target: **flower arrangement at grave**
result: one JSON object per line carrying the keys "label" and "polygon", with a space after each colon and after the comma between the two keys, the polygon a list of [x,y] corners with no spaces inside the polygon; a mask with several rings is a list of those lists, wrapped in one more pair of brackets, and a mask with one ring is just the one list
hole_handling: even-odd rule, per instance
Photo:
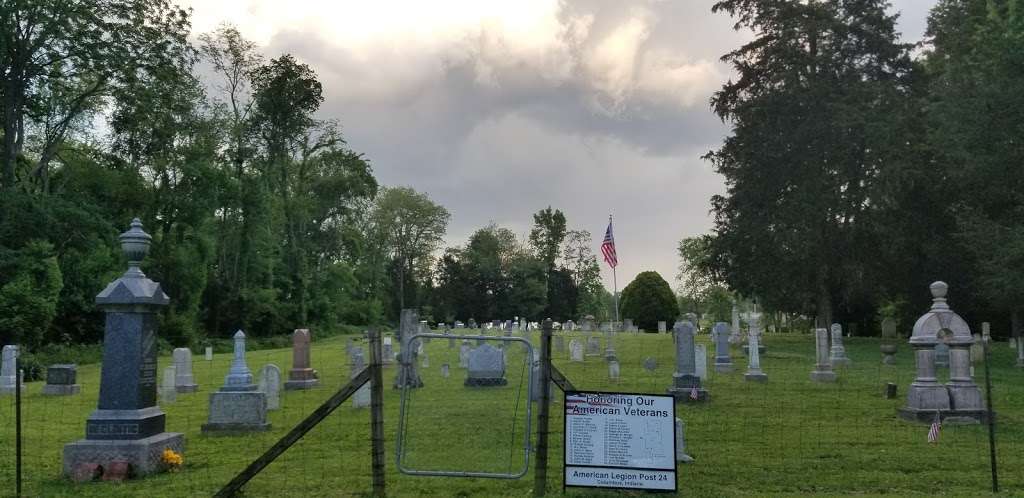
{"label": "flower arrangement at grave", "polygon": [[179,470],[183,463],[183,456],[180,454],[169,448],[165,448],[161,455],[161,461],[168,471],[173,472]]}

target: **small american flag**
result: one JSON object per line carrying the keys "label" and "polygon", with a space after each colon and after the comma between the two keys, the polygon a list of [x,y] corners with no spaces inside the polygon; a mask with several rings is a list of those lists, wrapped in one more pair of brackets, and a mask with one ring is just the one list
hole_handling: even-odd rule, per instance
{"label": "small american flag", "polygon": [[936,415],[934,420],[930,427],[927,437],[928,443],[937,443],[939,438],[939,434],[941,429],[941,423],[938,411]]}
{"label": "small american flag", "polygon": [[692,400],[699,400],[699,393],[697,388],[693,387],[691,390],[690,395],[689,395]]}
{"label": "small american flag", "polygon": [[612,223],[610,219],[604,239],[601,246],[601,251],[605,260],[611,268],[615,268],[618,262],[612,228]]}

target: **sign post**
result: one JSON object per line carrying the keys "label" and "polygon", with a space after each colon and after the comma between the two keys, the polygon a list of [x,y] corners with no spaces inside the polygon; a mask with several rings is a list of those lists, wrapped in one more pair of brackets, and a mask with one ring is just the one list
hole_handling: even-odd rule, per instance
{"label": "sign post", "polygon": [[675,443],[675,410],[674,397],[667,395],[575,391],[565,393],[564,485],[568,487],[595,487],[676,492],[677,486]]}

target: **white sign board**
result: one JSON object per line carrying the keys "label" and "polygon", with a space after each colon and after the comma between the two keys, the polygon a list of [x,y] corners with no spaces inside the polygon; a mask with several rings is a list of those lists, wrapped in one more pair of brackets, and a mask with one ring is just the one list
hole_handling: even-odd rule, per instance
{"label": "white sign board", "polygon": [[673,396],[640,394],[593,392],[565,392],[564,486],[598,487],[664,491],[677,491],[675,443],[675,405]]}

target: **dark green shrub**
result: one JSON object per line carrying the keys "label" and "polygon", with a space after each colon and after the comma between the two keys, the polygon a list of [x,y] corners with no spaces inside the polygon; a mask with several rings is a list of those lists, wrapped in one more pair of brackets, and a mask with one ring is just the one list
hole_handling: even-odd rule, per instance
{"label": "dark green shrub", "polygon": [[658,321],[665,321],[670,328],[679,312],[675,296],[669,285],[656,271],[646,271],[641,273],[623,289],[620,306],[620,317],[625,318],[631,318],[636,326],[647,331],[656,331]]}

